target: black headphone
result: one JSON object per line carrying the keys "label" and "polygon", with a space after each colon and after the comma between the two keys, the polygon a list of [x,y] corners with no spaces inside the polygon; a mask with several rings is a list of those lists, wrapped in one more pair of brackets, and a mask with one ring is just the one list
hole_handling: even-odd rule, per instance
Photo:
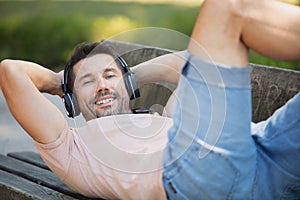
{"label": "black headphone", "polygon": [[[73,94],[73,92],[68,90],[68,80],[71,61],[69,60],[66,66],[64,71],[64,75],[62,85],[62,89],[64,94],[63,99],[64,104],[66,109],[67,116],[71,118],[73,118],[79,115],[80,111],[78,103],[75,94]],[[128,93],[131,100],[140,97],[140,92],[135,79],[134,75],[125,61],[121,56],[117,56],[117,59],[122,69],[124,82]]]}

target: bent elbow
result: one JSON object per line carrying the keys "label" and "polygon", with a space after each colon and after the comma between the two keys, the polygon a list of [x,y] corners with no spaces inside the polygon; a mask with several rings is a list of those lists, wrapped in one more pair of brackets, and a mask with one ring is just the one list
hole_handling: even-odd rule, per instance
{"label": "bent elbow", "polygon": [[12,65],[13,67],[13,63],[14,61],[10,59],[5,59],[1,61],[0,66],[0,76],[4,74],[4,73],[7,69],[11,68]]}
{"label": "bent elbow", "polygon": [[2,84],[8,81],[8,78],[10,74],[13,74],[14,68],[14,62],[16,61],[9,59],[5,59],[1,61],[0,66],[0,86],[4,85]]}
{"label": "bent elbow", "polygon": [[14,60],[9,59],[5,59],[1,61],[0,65],[1,69],[3,66],[7,66],[11,65],[14,61]]}

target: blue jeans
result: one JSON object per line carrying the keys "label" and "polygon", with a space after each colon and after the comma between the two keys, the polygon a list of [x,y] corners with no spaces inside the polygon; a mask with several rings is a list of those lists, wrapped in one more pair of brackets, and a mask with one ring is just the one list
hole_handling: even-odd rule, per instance
{"label": "blue jeans", "polygon": [[300,94],[297,95],[265,122],[257,124],[251,124],[251,105],[250,68],[233,68],[228,66],[222,67],[187,54],[187,61],[182,70],[182,74],[178,86],[177,98],[178,102],[174,115],[174,124],[168,133],[169,141],[165,150],[163,180],[165,190],[169,199],[291,199],[297,199],[300,195]]}

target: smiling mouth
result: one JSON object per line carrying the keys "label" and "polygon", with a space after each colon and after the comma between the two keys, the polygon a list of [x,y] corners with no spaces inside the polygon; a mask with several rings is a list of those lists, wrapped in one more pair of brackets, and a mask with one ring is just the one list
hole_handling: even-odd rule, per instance
{"label": "smiling mouth", "polygon": [[96,101],[95,104],[98,105],[105,105],[110,103],[114,100],[111,96],[111,98],[104,99]]}

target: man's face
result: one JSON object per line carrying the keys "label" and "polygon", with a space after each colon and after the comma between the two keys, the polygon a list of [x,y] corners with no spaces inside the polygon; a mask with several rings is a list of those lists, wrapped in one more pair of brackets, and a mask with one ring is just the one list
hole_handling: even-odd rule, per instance
{"label": "man's face", "polygon": [[83,59],[77,63],[74,67],[75,80],[74,85],[74,92],[76,95],[80,109],[86,121],[100,117],[106,116],[114,114],[129,113],[131,112],[129,104],[129,96],[126,89],[123,79],[122,72],[111,55],[105,54],[97,54],[90,57]]}

